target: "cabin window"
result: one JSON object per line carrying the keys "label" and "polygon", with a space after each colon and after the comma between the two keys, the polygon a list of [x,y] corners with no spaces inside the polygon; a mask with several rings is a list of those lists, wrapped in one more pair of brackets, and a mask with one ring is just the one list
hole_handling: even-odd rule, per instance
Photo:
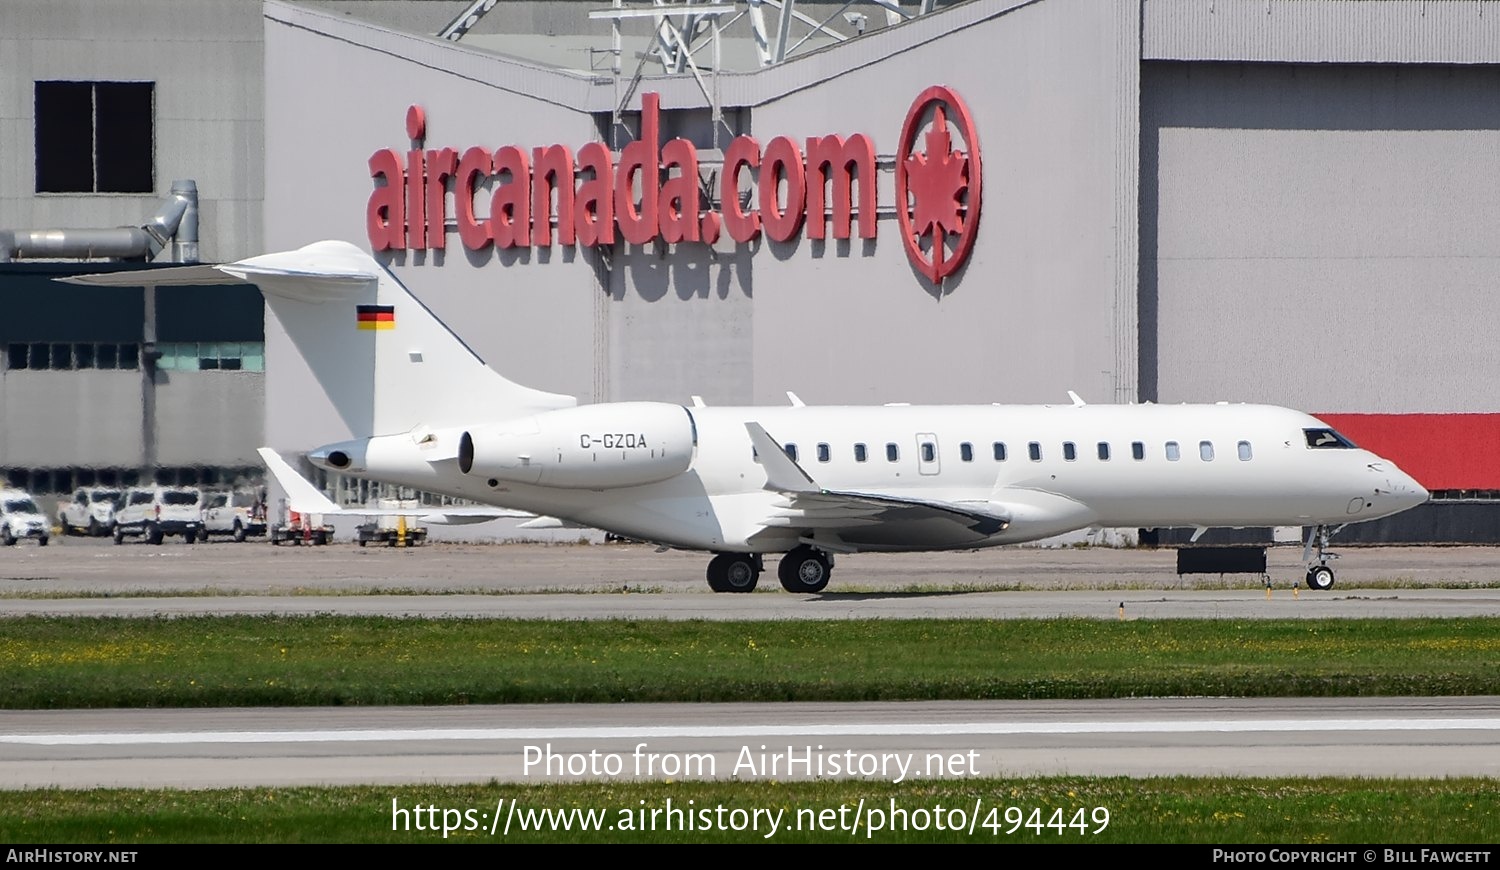
{"label": "cabin window", "polygon": [[993,454],[995,461],[1005,461],[1007,458],[1007,449],[1005,443],[1001,442],[994,442],[993,447]]}
{"label": "cabin window", "polygon": [[897,462],[899,459],[899,448],[897,444],[893,443],[887,443],[886,448],[886,454],[889,462]]}
{"label": "cabin window", "polygon": [[1138,461],[1145,459],[1145,447],[1143,442],[1135,441],[1137,442],[1132,442],[1132,458]]}
{"label": "cabin window", "polygon": [[960,446],[960,452],[961,460],[965,462],[971,462],[973,459],[973,447],[971,443],[967,442],[963,442]]}
{"label": "cabin window", "polygon": [[1028,446],[1028,451],[1031,461],[1041,461],[1041,448],[1039,442],[1030,442]]}
{"label": "cabin window", "polygon": [[1214,449],[1211,441],[1200,441],[1200,458],[1204,461],[1212,461],[1214,458]]}
{"label": "cabin window", "polygon": [[854,456],[856,462],[866,462],[868,454],[866,445],[862,443],[856,443],[854,446]]}
{"label": "cabin window", "polygon": [[1106,442],[1098,442],[1097,447],[1097,456],[1100,461],[1108,461],[1110,458],[1110,445]]}
{"label": "cabin window", "polygon": [[1065,460],[1070,461],[1075,461],[1077,456],[1075,444],[1072,442],[1064,442],[1063,447],[1063,452]]}
{"label": "cabin window", "polygon": [[1173,440],[1165,443],[1165,456],[1168,461],[1178,461],[1180,458],[1180,453],[1179,444]]}
{"label": "cabin window", "polygon": [[1356,446],[1347,438],[1333,430],[1326,429],[1304,429],[1308,448],[1325,449],[1352,449]]}
{"label": "cabin window", "polygon": [[828,462],[831,458],[831,450],[829,444],[820,442],[817,446],[817,458],[819,462]]}
{"label": "cabin window", "polygon": [[1252,450],[1250,442],[1241,440],[1238,444],[1238,455],[1240,460],[1244,461],[1248,461],[1252,459]]}
{"label": "cabin window", "polygon": [[784,451],[789,458],[795,462],[798,457],[798,451],[796,443],[787,443],[784,447]]}
{"label": "cabin window", "polygon": [[931,442],[921,442],[921,453],[922,461],[928,463],[936,461],[936,451],[935,444]]}

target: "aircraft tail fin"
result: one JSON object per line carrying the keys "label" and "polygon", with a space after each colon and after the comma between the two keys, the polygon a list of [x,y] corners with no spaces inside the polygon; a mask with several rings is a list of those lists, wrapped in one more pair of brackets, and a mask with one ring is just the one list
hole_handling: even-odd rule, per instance
{"label": "aircraft tail fin", "polygon": [[504,420],[537,412],[576,405],[576,398],[522,387],[495,372],[377,261],[353,244],[324,240],[293,251],[268,254],[214,267],[205,266],[78,277],[73,282],[125,286],[245,282],[255,284],[355,438],[403,433],[422,425],[437,428],[472,425],[478,420]]}
{"label": "aircraft tail fin", "polygon": [[298,348],[354,436],[397,434],[424,424],[434,428],[471,425],[477,416],[499,420],[576,404],[575,398],[521,387],[496,373],[392,275],[361,249],[345,242],[319,242],[295,251],[265,255],[222,266],[220,270],[260,286],[269,307]]}

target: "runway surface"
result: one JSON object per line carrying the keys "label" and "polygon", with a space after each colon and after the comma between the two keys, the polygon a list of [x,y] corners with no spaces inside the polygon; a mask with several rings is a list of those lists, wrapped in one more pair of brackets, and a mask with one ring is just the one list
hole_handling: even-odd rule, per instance
{"label": "runway surface", "polygon": [[[0,788],[127,786],[198,787],[361,783],[544,782],[573,779],[842,777],[852,775],[877,779],[1056,774],[1119,775],[1331,775],[1421,777],[1500,775],[1500,698],[1352,699],[1143,699],[1102,701],[837,704],[623,705],[398,708],[28,711],[0,713]],[[788,595],[767,574],[755,595],[718,595],[707,591],[702,554],[659,552],[640,545],[437,545],[395,550],[343,546],[286,548],[261,543],[151,546],[73,539],[45,548],[24,545],[0,550],[0,615],[61,614],[145,616],[226,613],[329,613],[456,617],[768,619],[1092,617],[1097,619],[1500,616],[1500,550],[1489,548],[1364,548],[1347,550],[1334,591],[1300,589],[1300,548],[1271,549],[1271,591],[1260,576],[1177,577],[1173,551],[1015,548],[979,552],[840,557],[830,589],[819,595]]]}
{"label": "runway surface", "polygon": [[114,546],[103,540],[73,538],[46,548],[25,545],[0,550],[0,615],[312,614],[317,613],[577,619],[624,618],[702,619],[1025,618],[1068,616],[1103,618],[1435,617],[1500,615],[1500,548],[1359,548],[1345,552],[1335,589],[1318,593],[1301,586],[1300,547],[1276,547],[1269,552],[1271,588],[1260,575],[1177,575],[1172,550],[1006,548],[971,552],[915,554],[863,554],[839,557],[829,589],[812,596],[782,592],[769,569],[755,594],[712,594],[705,585],[703,554],[656,551],[643,545],[427,545],[408,549],[360,548],[346,543],[325,547],[273,547],[263,542]]}
{"label": "runway surface", "polygon": [[0,713],[0,788],[55,786],[200,787],[479,782],[538,783],[583,780],[625,780],[858,778],[910,782],[922,779],[1058,774],[1122,776],[1200,775],[1430,777],[1500,775],[1500,697],[1408,699],[1145,699],[1100,701],[801,704],[546,705],[418,708],[330,709],[131,710]]}

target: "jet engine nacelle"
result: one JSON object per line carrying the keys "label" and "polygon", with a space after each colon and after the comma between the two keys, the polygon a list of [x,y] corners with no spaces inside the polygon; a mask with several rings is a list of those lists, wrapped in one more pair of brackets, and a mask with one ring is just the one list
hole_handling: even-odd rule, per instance
{"label": "jet engine nacelle", "polygon": [[529,417],[463,432],[459,445],[459,470],[475,477],[564,488],[603,489],[643,485],[663,481],[685,472],[691,464],[696,443],[696,428],[689,410],[676,404],[631,402],[581,406],[549,411]]}

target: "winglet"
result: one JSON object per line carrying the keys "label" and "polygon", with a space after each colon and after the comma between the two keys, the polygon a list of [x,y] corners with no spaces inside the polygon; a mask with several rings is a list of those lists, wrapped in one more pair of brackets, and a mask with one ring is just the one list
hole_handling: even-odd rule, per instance
{"label": "winglet", "polygon": [[786,391],[786,394],[792,407],[805,407],[805,402],[792,391]]}
{"label": "winglet", "polygon": [[695,408],[702,408],[706,407],[706,404],[701,396],[693,395],[691,398],[692,406]]}
{"label": "winglet", "polygon": [[261,447],[257,451],[277,482],[287,494],[289,509],[301,513],[317,514],[338,513],[341,509],[292,468],[278,453],[267,447]]}
{"label": "winglet", "polygon": [[1070,389],[1067,393],[1071,400],[1074,407],[1082,407],[1087,403],[1075,392]]}
{"label": "winglet", "polygon": [[821,489],[803,469],[785,453],[782,447],[757,422],[747,421],[745,425],[756,451],[758,457],[767,475],[766,489],[783,492],[797,492],[812,493],[821,492]]}

